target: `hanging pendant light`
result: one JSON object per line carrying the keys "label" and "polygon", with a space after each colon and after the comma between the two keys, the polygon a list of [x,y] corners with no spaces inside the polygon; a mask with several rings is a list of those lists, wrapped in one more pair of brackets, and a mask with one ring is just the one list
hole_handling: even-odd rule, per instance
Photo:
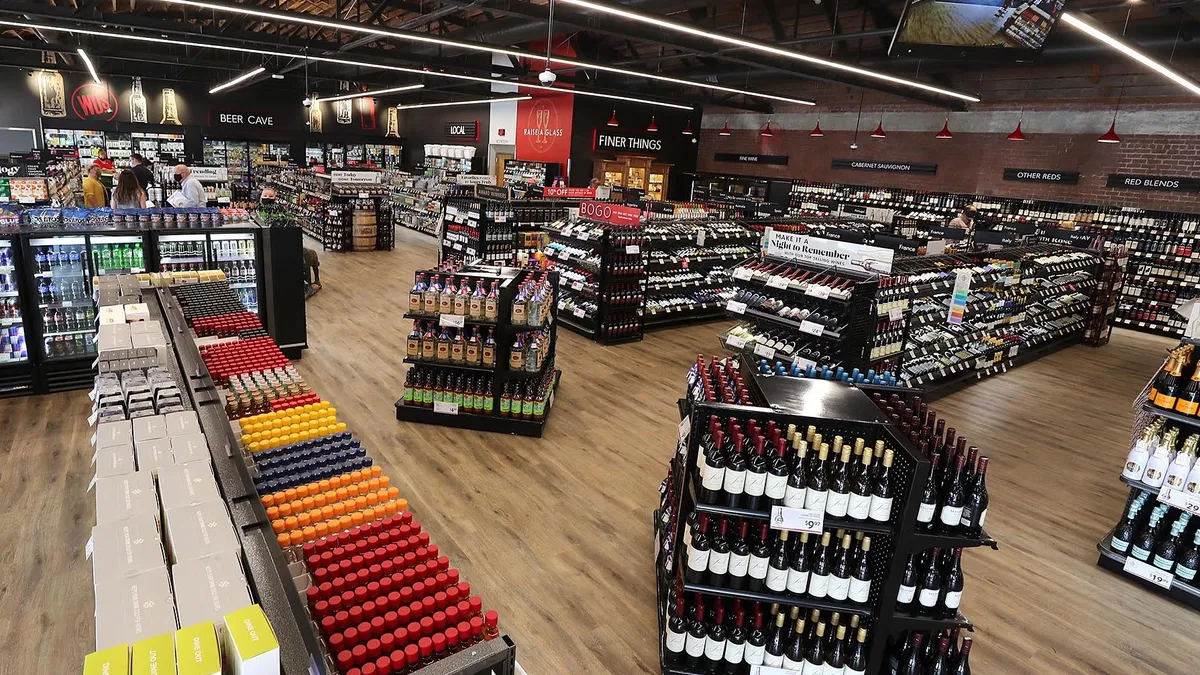
{"label": "hanging pendant light", "polygon": [[876,129],[869,135],[873,138],[885,138],[886,134],[882,126],[882,119],[881,119]]}
{"label": "hanging pendant light", "polygon": [[810,137],[824,137],[825,135],[820,126],[819,120],[819,116],[816,123],[816,125],[810,133]]}
{"label": "hanging pendant light", "polygon": [[690,125],[690,119],[686,122],[685,129],[681,132],[685,135],[693,135],[692,129]]}
{"label": "hanging pendant light", "polygon": [[719,136],[732,136],[731,132],[728,126],[728,121],[726,120],[723,126],[719,132]]}
{"label": "hanging pendant light", "polygon": [[943,128],[936,134],[935,139],[944,140],[949,140],[953,139],[953,135],[949,129],[948,124],[948,115],[947,116]]}
{"label": "hanging pendant light", "polygon": [[651,121],[647,128],[647,132],[658,132],[658,127],[656,123],[656,119],[653,115]]}
{"label": "hanging pendant light", "polygon": [[1019,121],[1014,131],[1005,138],[1010,141],[1025,141],[1026,137],[1022,130],[1023,116]]}
{"label": "hanging pendant light", "polygon": [[774,134],[770,127],[770,120],[768,120],[764,128],[760,132],[761,137],[769,138],[774,137]]}
{"label": "hanging pendant light", "polygon": [[1116,118],[1114,114],[1114,119],[1110,127],[1111,128],[1096,140],[1101,143],[1116,144],[1121,142],[1121,137],[1116,133],[1115,124]]}
{"label": "hanging pendant light", "polygon": [[615,127],[619,126],[615,110],[614,108],[612,116],[606,124],[611,127]]}

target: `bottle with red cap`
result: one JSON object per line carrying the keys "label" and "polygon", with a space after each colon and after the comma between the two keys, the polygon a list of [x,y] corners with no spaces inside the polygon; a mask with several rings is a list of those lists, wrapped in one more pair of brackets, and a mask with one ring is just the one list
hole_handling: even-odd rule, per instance
{"label": "bottle with red cap", "polygon": [[488,610],[484,616],[484,626],[483,635],[485,640],[490,640],[499,637],[498,622],[498,612],[494,610]]}

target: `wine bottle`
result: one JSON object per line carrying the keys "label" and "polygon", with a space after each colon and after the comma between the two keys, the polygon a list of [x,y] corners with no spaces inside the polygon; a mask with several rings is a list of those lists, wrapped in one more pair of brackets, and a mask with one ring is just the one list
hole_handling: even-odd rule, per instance
{"label": "wine bottle", "polygon": [[915,554],[909,554],[901,581],[896,603],[897,608],[913,614],[917,613],[914,603],[920,578],[918,574]]}
{"label": "wine bottle", "polygon": [[849,533],[842,537],[841,545],[833,556],[832,570],[828,588],[828,595],[832,600],[844,601],[848,598],[850,585],[851,571],[850,566],[852,537]]}
{"label": "wine bottle", "polygon": [[[873,455],[869,452],[861,452],[859,468],[854,474],[850,484],[850,491],[848,499],[847,516],[852,519],[863,521],[868,520],[871,497],[871,477],[872,473],[871,462]],[[858,439],[856,446],[861,445],[862,439]]]}
{"label": "wine bottle", "polygon": [[942,596],[939,602],[939,614],[945,618],[952,618],[956,616],[961,603],[962,594],[965,580],[961,565],[961,558],[962,548],[953,549],[953,554],[942,585]]}
{"label": "wine bottle", "polygon": [[1178,394],[1174,409],[1178,412],[1188,415],[1196,415],[1200,408],[1200,362],[1198,362],[1194,368],[1192,375],[1184,390]]}
{"label": "wine bottle", "polygon": [[713,446],[706,453],[701,469],[701,482],[700,501],[709,504],[717,504],[720,496],[724,480],[725,466],[725,460],[723,448],[724,433],[719,429],[713,432]]}
{"label": "wine bottle", "polygon": [[786,616],[783,612],[777,612],[775,619],[775,624],[770,633],[767,640],[764,652],[763,665],[776,668],[781,667],[783,663],[784,639],[785,632],[784,627]]}
{"label": "wine bottle", "polygon": [[730,520],[726,519],[721,521],[720,527],[717,535],[711,538],[708,565],[710,584],[714,586],[726,586],[729,563],[731,551],[728,528]]}
{"label": "wine bottle", "polygon": [[926,667],[924,675],[946,675],[950,666],[947,660],[948,656],[949,640],[948,636],[943,635],[939,640],[933,657]]}
{"label": "wine bottle", "polygon": [[810,641],[805,655],[803,673],[823,673],[825,660],[823,651],[826,626],[825,622],[818,622],[814,639]]}
{"label": "wine bottle", "polygon": [[805,496],[804,508],[824,512],[828,496],[827,464],[828,454],[828,444],[822,444],[818,446],[819,450],[817,458],[809,470],[807,490]]}
{"label": "wine bottle", "polygon": [[874,484],[872,491],[869,517],[873,520],[879,522],[889,522],[893,498],[893,490],[891,474],[891,468],[893,461],[893,451],[887,448],[883,453],[882,463]]}
{"label": "wine bottle", "polygon": [[[849,481],[849,461],[852,450],[850,446],[842,446],[840,453],[834,456],[831,462],[832,466],[829,475],[829,490],[825,510],[828,515],[839,518],[847,516],[850,490]],[[835,442],[840,442],[841,438],[836,436]]]}
{"label": "wine bottle", "polygon": [[962,646],[952,667],[948,672],[948,675],[971,675],[971,670],[969,663],[969,655],[973,639],[969,636],[964,636],[962,642]]}
{"label": "wine bottle", "polygon": [[1200,569],[1200,529],[1195,534],[1192,545],[1179,557],[1176,567],[1175,576],[1190,583],[1196,579],[1198,569]]}
{"label": "wine bottle", "polygon": [[864,537],[861,544],[859,553],[849,583],[848,599],[853,602],[862,603],[867,603],[869,598],[871,583],[869,553],[871,542],[870,537]]}
{"label": "wine bottle", "polygon": [[742,520],[738,534],[731,537],[729,562],[728,566],[729,584],[730,588],[741,589],[746,588],[750,558],[750,547],[748,539],[749,520]]}
{"label": "wine bottle", "polygon": [[746,476],[746,459],[744,451],[744,436],[740,433],[734,433],[733,438],[733,451],[727,458],[722,489],[724,494],[724,503],[730,507],[738,507],[744,495]]}
{"label": "wine bottle", "polygon": [[759,435],[754,438],[754,453],[748,458],[745,480],[743,506],[748,509],[759,510],[763,508],[763,504],[767,478],[767,466],[768,462],[765,452],[765,445],[766,437]]}
{"label": "wine bottle", "polygon": [[913,631],[911,635],[912,642],[911,647],[904,656],[900,664],[898,671],[898,675],[922,675],[921,645],[924,637],[922,633]]}
{"label": "wine bottle", "polygon": [[808,445],[806,441],[802,439],[798,431],[793,437],[793,447],[796,452],[791,467],[784,496],[783,505],[795,508],[803,508],[806,500],[807,484],[807,451]]}
{"label": "wine bottle", "polygon": [[795,629],[788,643],[787,649],[785,651],[782,665],[783,669],[789,671],[800,672],[804,666],[804,631],[805,623],[804,619],[798,619],[794,625]]}
{"label": "wine bottle", "polygon": [[954,473],[948,484],[940,514],[939,523],[942,530],[951,531],[957,530],[960,526],[963,510],[966,503],[966,495],[962,480],[963,468],[966,461],[966,456],[960,456],[956,462]]}
{"label": "wine bottle", "polygon": [[844,675],[865,675],[867,667],[867,650],[866,646],[867,632],[867,628],[859,628],[853,645],[850,649],[844,667]]}
{"label": "wine bottle", "polygon": [[1139,493],[1139,497],[1133,500],[1127,510],[1126,515],[1118,524],[1113,532],[1110,543],[1111,548],[1120,553],[1126,553],[1133,539],[1135,520],[1144,500],[1145,493]]}
{"label": "wine bottle", "polygon": [[1173,428],[1163,435],[1161,441],[1147,461],[1145,473],[1142,478],[1143,482],[1155,488],[1160,488],[1165,480],[1166,471],[1169,467],[1171,455],[1174,451],[1178,429]]}
{"label": "wine bottle", "polygon": [[685,660],[685,646],[688,630],[688,622],[685,616],[685,604],[680,597],[675,606],[675,611],[668,622],[665,639],[666,661],[672,664],[682,664]]}
{"label": "wine bottle", "polygon": [[787,457],[787,445],[784,438],[779,438],[776,442],[775,453],[768,464],[764,492],[765,496],[768,501],[768,506],[779,505],[785,505],[785,498],[787,491],[790,468]]}
{"label": "wine bottle", "polygon": [[1153,404],[1161,408],[1173,409],[1176,403],[1180,388],[1184,358],[1169,360],[1168,368],[1164,369],[1164,374],[1154,385],[1154,397],[1150,399]]}
{"label": "wine bottle", "polygon": [[715,619],[708,628],[705,645],[704,654],[705,665],[704,669],[708,672],[713,672],[722,665],[727,643],[727,631],[724,621],[725,608],[723,603],[718,602],[715,611]]}
{"label": "wine bottle", "polygon": [[747,572],[747,579],[749,590],[761,593],[765,586],[765,581],[769,571],[771,551],[769,544],[769,529],[768,524],[764,522],[761,527],[759,536],[751,548],[749,564]]}
{"label": "wine bottle", "polygon": [[756,602],[754,608],[754,618],[753,625],[747,636],[743,661],[752,667],[763,664],[767,634],[763,627],[764,619],[761,603]]}
{"label": "wine bottle", "polygon": [[694,617],[688,629],[688,633],[685,643],[685,650],[688,658],[689,668],[699,668],[703,665],[707,635],[707,628],[701,596],[697,593],[695,601],[695,612]]}
{"label": "wine bottle", "polygon": [[832,566],[830,546],[831,532],[825,531],[815,552],[809,583],[808,594],[814,598],[827,598],[831,578]]}
{"label": "wine bottle", "polygon": [[845,646],[846,626],[838,626],[834,638],[826,652],[825,659],[825,674],[844,674],[847,663],[847,652]]}
{"label": "wine bottle", "polygon": [[739,671],[744,660],[748,636],[748,632],[745,627],[745,612],[740,599],[735,602],[735,620],[734,625],[729,631],[724,654],[723,669],[724,675],[733,675]]}
{"label": "wine bottle", "polygon": [[1184,513],[1172,526],[1168,537],[1157,544],[1153,554],[1152,564],[1162,570],[1169,572],[1173,569],[1177,555],[1181,536],[1190,518],[1190,514]]}
{"label": "wine bottle", "polygon": [[923,490],[921,502],[917,513],[916,526],[918,530],[931,530],[938,505],[937,478],[941,456],[935,453],[930,458],[930,473]]}
{"label": "wine bottle", "polygon": [[687,569],[685,573],[685,579],[690,583],[696,584],[703,583],[708,571],[710,551],[710,544],[707,532],[709,521],[707,514],[700,514],[699,519],[699,530],[691,535],[688,547]]}
{"label": "wine bottle", "polygon": [[808,533],[801,533],[789,568],[786,584],[786,590],[790,593],[797,595],[804,595],[807,591],[810,574],[808,551]]}
{"label": "wine bottle", "polygon": [[986,518],[989,502],[989,498],[986,483],[986,471],[989,463],[989,459],[985,456],[978,459],[978,468],[971,483],[960,520],[960,525],[969,536],[980,536]]}
{"label": "wine bottle", "polygon": [[932,552],[931,560],[924,572],[918,590],[918,612],[923,615],[930,616],[934,615],[937,607],[942,585],[942,579],[938,568],[937,561],[939,549],[934,548]]}
{"label": "wine bottle", "polygon": [[1149,521],[1133,541],[1130,554],[1135,558],[1144,562],[1149,561],[1157,535],[1158,524],[1168,506],[1160,505],[1152,511]]}
{"label": "wine bottle", "polygon": [[1164,482],[1165,486],[1175,490],[1183,490],[1196,453],[1197,445],[1200,436],[1193,434],[1186,439],[1182,448],[1175,455],[1170,463],[1165,475]]}
{"label": "wine bottle", "polygon": [[788,530],[780,531],[772,552],[766,576],[765,585],[772,592],[781,593],[786,590],[786,583],[789,569],[787,551]]}
{"label": "wine bottle", "polygon": [[1184,489],[1187,493],[1195,495],[1200,495],[1200,461],[1196,461],[1185,480]]}

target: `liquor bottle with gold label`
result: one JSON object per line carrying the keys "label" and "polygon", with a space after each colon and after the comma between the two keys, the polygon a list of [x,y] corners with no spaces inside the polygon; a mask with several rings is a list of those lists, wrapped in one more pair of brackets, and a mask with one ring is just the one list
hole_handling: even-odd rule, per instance
{"label": "liquor bottle with gold label", "polygon": [[178,108],[175,91],[169,88],[162,89],[162,117],[161,124],[167,124],[180,125]]}
{"label": "liquor bottle with gold label", "polygon": [[1181,379],[1184,360],[1180,358],[1173,358],[1155,383],[1152,391],[1155,395],[1151,400],[1154,405],[1163,408],[1170,409],[1174,407],[1181,389]]}
{"label": "liquor bottle with gold label", "polygon": [[141,77],[134,77],[133,80],[132,90],[129,99],[130,115],[132,123],[148,123],[148,110],[147,101],[143,91]]}

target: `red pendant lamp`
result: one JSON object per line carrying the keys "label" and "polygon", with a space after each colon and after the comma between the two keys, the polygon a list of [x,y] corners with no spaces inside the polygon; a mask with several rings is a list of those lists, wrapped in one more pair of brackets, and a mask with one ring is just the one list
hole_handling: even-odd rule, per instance
{"label": "red pendant lamp", "polygon": [[656,132],[659,130],[656,123],[656,119],[653,115],[651,121],[647,128],[647,132]]}
{"label": "red pendant lamp", "polygon": [[1013,132],[1006,137],[1008,141],[1025,141],[1026,137],[1022,130],[1023,116],[1018,122],[1018,124]]}
{"label": "red pendant lamp", "polygon": [[765,126],[760,132],[761,137],[769,138],[774,137],[774,133],[770,127],[770,120],[768,120]]}
{"label": "red pendant lamp", "polygon": [[719,132],[718,131],[719,136],[732,136],[730,129],[729,130],[727,119],[723,126]]}
{"label": "red pendant lamp", "polygon": [[952,140],[954,137],[949,129],[948,124],[948,120],[949,116],[948,113],[943,127],[935,136],[935,139],[942,140]]}
{"label": "red pendant lamp", "polygon": [[819,115],[816,124],[814,128],[810,133],[810,137],[824,137],[825,135],[820,126],[819,119]]}
{"label": "red pendant lamp", "polygon": [[611,127],[616,127],[620,125],[617,119],[616,113],[614,108],[612,115],[610,119],[606,124]]}
{"label": "red pendant lamp", "polygon": [[869,135],[873,138],[885,138],[886,134],[882,126],[882,113],[878,124],[876,129]]}
{"label": "red pendant lamp", "polygon": [[690,125],[690,119],[686,121],[685,129],[681,132],[685,135],[693,135],[693,131]]}
{"label": "red pendant lamp", "polygon": [[1117,144],[1121,142],[1121,138],[1117,133],[1115,128],[1116,114],[1114,118],[1109,130],[1099,137],[1097,141],[1101,143],[1112,144]]}

